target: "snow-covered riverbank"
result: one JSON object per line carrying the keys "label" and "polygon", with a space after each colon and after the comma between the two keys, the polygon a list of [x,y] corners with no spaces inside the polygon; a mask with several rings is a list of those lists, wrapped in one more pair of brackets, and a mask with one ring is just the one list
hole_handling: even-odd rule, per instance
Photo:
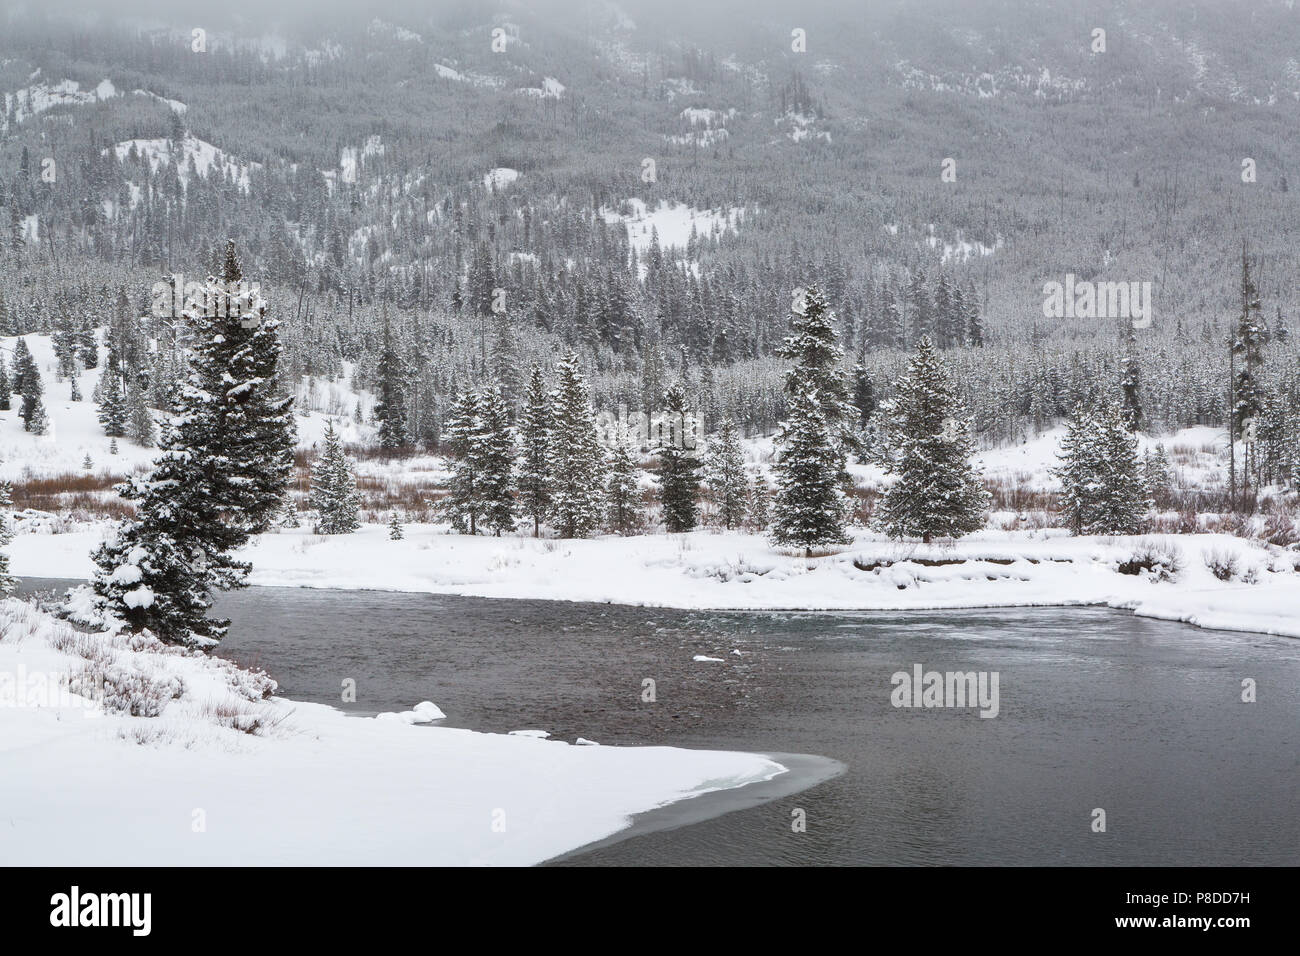
{"label": "snow-covered riverbank", "polygon": [[[384,527],[368,526],[352,535],[319,536],[302,529],[261,536],[240,555],[253,563],[252,585],[386,590],[613,603],[693,609],[909,610],[943,608],[1066,605],[1106,605],[1211,628],[1300,636],[1300,554],[1226,535],[1073,538],[1058,530],[982,532],[946,545],[901,544],[863,533],[841,553],[812,559],[776,552],[762,537],[740,533],[710,533],[568,540],[450,535],[437,526],[407,525],[405,539],[391,542]],[[89,553],[110,525],[64,534],[20,534],[10,547],[14,573],[25,576],[79,578],[90,575]],[[1173,561],[1172,577],[1164,579],[1129,562],[1153,556]],[[1215,577],[1213,563],[1227,579]]]}
{"label": "snow-covered riverbank", "polygon": [[[618,832],[636,814],[690,797],[771,779],[785,769],[761,755],[660,747],[573,746],[565,742],[352,717],[326,706],[265,696],[274,684],[218,658],[167,648],[151,641],[82,634],[17,600],[0,601],[0,858],[10,865],[389,865],[532,864]],[[69,680],[79,690],[102,704],[68,692]]]}

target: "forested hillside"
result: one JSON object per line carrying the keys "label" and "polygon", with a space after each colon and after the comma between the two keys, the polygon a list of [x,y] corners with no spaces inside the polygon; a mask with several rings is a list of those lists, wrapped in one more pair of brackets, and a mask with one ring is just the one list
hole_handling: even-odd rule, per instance
{"label": "forested hillside", "polygon": [[[0,47],[0,197],[5,235],[0,261],[0,334],[58,333],[67,339],[114,322],[122,337],[155,346],[120,350],[156,383],[171,382],[177,322],[149,314],[154,282],[176,273],[198,281],[214,270],[230,237],[282,325],[285,374],[332,377],[353,361],[357,387],[377,388],[384,327],[401,347],[410,443],[438,443],[454,388],[492,376],[515,404],[527,365],[574,346],[588,371],[597,407],[660,408],[669,381],[682,376],[710,426],[731,414],[749,434],[770,432],[787,411],[773,352],[785,333],[793,289],[817,283],[825,290],[850,360],[884,397],[917,339],[928,333],[961,371],[958,382],[986,445],[1036,433],[1119,380],[1127,358],[1152,427],[1223,423],[1227,404],[1227,336],[1239,310],[1239,258],[1247,242],[1268,330],[1262,373],[1271,393],[1295,408],[1296,207],[1288,182],[1300,102],[1299,15],[1287,2],[1251,4],[1247,16],[1211,3],[882,3],[850,14],[806,4],[553,3],[442,3],[421,14],[378,6],[261,18],[254,7],[109,19],[16,7],[5,12]],[[1150,283],[1151,322],[1126,346],[1123,320],[1044,315],[1044,283],[1087,280]]]}

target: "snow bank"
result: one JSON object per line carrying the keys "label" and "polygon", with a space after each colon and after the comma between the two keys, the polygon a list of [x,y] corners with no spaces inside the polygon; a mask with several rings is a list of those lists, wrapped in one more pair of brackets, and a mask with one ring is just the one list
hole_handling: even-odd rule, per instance
{"label": "snow bank", "polygon": [[[535,863],[615,833],[635,814],[700,794],[772,779],[786,768],[760,755],[662,747],[572,746],[562,741],[410,725],[406,721],[354,718],[332,708],[271,697],[275,682],[223,660],[163,646],[150,639],[83,634],[18,600],[0,601],[0,801],[6,820],[0,831],[0,859],[11,865],[515,865]],[[414,711],[442,713],[423,701]]]}
{"label": "snow bank", "polygon": [[[1300,555],[1224,534],[1073,538],[1060,531],[987,531],[944,545],[899,544],[865,532],[841,553],[812,559],[774,551],[764,538],[735,531],[568,540],[453,535],[434,525],[406,524],[404,540],[390,541],[385,525],[370,525],[349,536],[317,536],[302,528],[260,536],[239,555],[253,564],[253,585],[446,593],[502,598],[526,598],[698,609],[789,610],[904,610],[1028,606],[1105,605],[1207,627],[1300,636]],[[9,548],[14,574],[40,577],[86,577],[91,572],[89,553],[106,531],[97,527],[66,534],[19,534]],[[1177,570],[1170,580],[1129,564],[1151,552],[1169,555]],[[1208,564],[1226,555],[1236,567],[1227,581],[1216,578]]]}

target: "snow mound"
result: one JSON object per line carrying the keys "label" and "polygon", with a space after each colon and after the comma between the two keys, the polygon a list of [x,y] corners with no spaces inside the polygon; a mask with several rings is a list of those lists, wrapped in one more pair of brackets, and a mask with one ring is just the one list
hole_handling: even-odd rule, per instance
{"label": "snow mound", "polygon": [[[0,600],[0,804],[5,810],[4,862],[13,865],[529,865],[603,838],[629,826],[629,816],[713,790],[740,787],[785,773],[785,767],[761,755],[664,747],[538,746],[531,740],[459,729],[405,727],[402,721],[357,720],[331,707],[274,698],[275,681],[219,657],[163,645],[147,635],[110,635],[81,632],[23,602]],[[341,820],[367,834],[362,841],[321,841]]]}

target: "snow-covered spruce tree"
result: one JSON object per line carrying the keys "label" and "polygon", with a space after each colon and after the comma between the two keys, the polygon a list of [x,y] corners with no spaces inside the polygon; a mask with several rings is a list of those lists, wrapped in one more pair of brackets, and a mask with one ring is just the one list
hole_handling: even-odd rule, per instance
{"label": "snow-covered spruce tree", "polygon": [[636,464],[626,436],[620,435],[613,444],[609,457],[609,469],[606,487],[609,526],[617,533],[625,535],[636,526],[639,496]]}
{"label": "snow-covered spruce tree", "polygon": [[11,410],[11,383],[2,354],[0,356],[0,411],[4,411]]}
{"label": "snow-covered spruce tree", "polygon": [[127,405],[128,417],[127,432],[131,440],[142,447],[153,447],[156,440],[156,428],[153,416],[146,404],[144,389],[134,386],[128,394]]}
{"label": "snow-covered spruce tree", "polygon": [[398,514],[396,511],[390,513],[390,517],[388,522],[389,538],[394,541],[402,540],[404,537],[404,532],[402,524]]}
{"label": "snow-covered spruce tree", "polygon": [[774,466],[778,484],[775,519],[772,524],[772,541],[779,546],[804,547],[806,556],[811,557],[813,549],[849,541],[845,526],[849,506],[843,488],[844,453],[832,429],[825,420],[813,393],[798,390],[791,399],[789,414],[777,438],[777,456]]}
{"label": "snow-covered spruce tree", "polygon": [[1157,507],[1167,507],[1173,492],[1173,474],[1170,462],[1163,444],[1157,444],[1154,449],[1143,456],[1142,465],[1142,476],[1147,488]]}
{"label": "snow-covered spruce tree", "polygon": [[282,348],[278,321],[268,315],[267,305],[255,288],[245,284],[234,242],[227,242],[220,284],[208,283],[208,302],[217,302],[216,315],[205,317],[196,312],[190,320],[199,330],[191,355],[191,385],[219,398],[216,410],[227,469],[220,491],[231,519],[240,522],[247,533],[254,534],[269,530],[274,524],[293,470],[296,432],[292,414],[293,399],[279,383],[279,366]]}
{"label": "snow-covered spruce tree", "polygon": [[1061,484],[1060,506],[1067,525],[1075,535],[1137,534],[1152,504],[1144,481],[1136,436],[1128,430],[1120,403],[1110,400],[1095,410],[1077,405],[1070,419],[1058,455],[1062,462],[1053,472]]}
{"label": "snow-covered spruce tree", "polygon": [[519,501],[522,514],[533,521],[534,538],[540,536],[540,523],[550,510],[550,483],[548,466],[551,423],[551,411],[550,400],[541,370],[534,364],[530,373],[520,418],[519,435],[521,450],[518,481]]}
{"label": "snow-covered spruce tree", "polygon": [[876,527],[893,538],[920,537],[926,544],[934,537],[956,537],[982,528],[990,497],[971,459],[975,451],[970,422],[950,374],[926,336],[922,337],[903,377],[895,384],[895,396],[880,407],[883,453],[886,466],[896,479],[880,500],[874,519]]}
{"label": "snow-covered spruce tree", "polygon": [[453,403],[443,433],[451,458],[452,477],[448,483],[446,496],[439,502],[438,510],[457,533],[476,535],[479,516],[483,509],[483,478],[480,472],[484,425],[482,415],[480,396],[471,389],[466,389]]}
{"label": "snow-covered spruce tree", "polygon": [[108,437],[125,437],[127,428],[128,414],[125,392],[125,385],[117,349],[110,346],[105,367],[99,378],[94,394],[94,399],[98,405],[98,419]]}
{"label": "snow-covered spruce tree", "polygon": [[728,530],[738,527],[744,518],[747,490],[747,483],[739,432],[732,418],[725,418],[716,434],[708,445],[704,465],[706,482],[709,489],[710,498],[718,510],[719,518]]}
{"label": "snow-covered spruce tree", "polygon": [[771,489],[766,477],[757,471],[751,478],[749,490],[748,521],[753,528],[761,533],[766,531],[770,523]]}
{"label": "snow-covered spruce tree", "polygon": [[580,370],[576,353],[570,351],[556,364],[557,384],[552,396],[552,424],[548,463],[551,486],[551,517],[561,536],[566,538],[585,537],[599,529],[604,515],[604,484],[605,462],[589,397],[588,385]]}
{"label": "snow-covered spruce tree", "polygon": [[118,489],[123,498],[136,502],[136,515],[119,523],[116,533],[91,555],[96,567],[91,584],[92,596],[89,614],[74,597],[66,607],[71,616],[88,624],[107,624],[117,620],[134,630],[148,629],[165,642],[207,647],[223,638],[229,622],[207,618],[212,590],[242,587],[250,565],[233,559],[231,552],[248,539],[243,530],[227,521],[211,476],[218,466],[209,450],[213,419],[211,402],[187,389],[178,399],[175,416],[163,428],[160,453],[147,479],[133,478]]}
{"label": "snow-covered spruce tree", "polygon": [[[838,343],[835,328],[835,316],[819,287],[814,286],[805,290],[794,304],[796,308],[802,305],[802,312],[792,309],[791,332],[777,349],[777,355],[791,361],[794,366],[785,373],[785,391],[790,397],[799,392],[813,395],[833,439],[846,456],[859,450],[860,444],[857,429],[858,412],[849,401],[849,386],[842,367],[843,352]],[[849,479],[846,471],[842,471],[841,478],[847,485]]]}
{"label": "snow-covered spruce tree", "polygon": [[375,420],[379,423],[378,435],[381,447],[391,450],[406,446],[410,441],[407,417],[407,392],[409,385],[409,367],[399,348],[399,344],[392,334],[385,309],[383,320],[383,336],[376,374],[378,381],[378,399],[373,412]]}
{"label": "snow-covered spruce tree", "polygon": [[865,428],[875,411],[877,404],[872,381],[869,374],[863,365],[857,363],[853,370],[853,403],[858,415],[858,428]]}
{"label": "snow-covered spruce tree", "polygon": [[480,402],[482,428],[480,445],[474,451],[479,460],[480,486],[482,490],[482,524],[498,536],[504,531],[512,530],[515,525],[515,505],[513,491],[513,469],[515,442],[514,430],[511,425],[509,406],[498,385],[493,384],[484,389]]}
{"label": "snow-covered spruce tree", "polygon": [[1126,333],[1124,355],[1122,363],[1120,387],[1123,403],[1123,414],[1130,431],[1137,432],[1143,427],[1143,412],[1140,399],[1140,366],[1134,329],[1129,321]]}
{"label": "snow-covered spruce tree", "polygon": [[[1241,440],[1251,420],[1258,422],[1267,402],[1266,388],[1261,380],[1265,327],[1258,288],[1251,274],[1249,260],[1243,247],[1240,293],[1241,309],[1231,343],[1233,378],[1231,385],[1232,403],[1232,430],[1237,440]],[[1253,474],[1258,478],[1252,446],[1247,444],[1243,475],[1247,486]]]}
{"label": "snow-covered spruce tree", "polygon": [[684,387],[679,383],[674,383],[665,394],[665,411],[656,444],[657,467],[661,486],[661,501],[665,528],[672,533],[680,533],[692,530],[697,523],[700,468],[700,463],[696,453],[695,420],[690,416]]}
{"label": "snow-covered spruce tree", "polygon": [[77,376],[74,374],[70,379],[70,385],[69,400],[75,402],[80,402],[83,397],[79,385]]}
{"label": "snow-covered spruce tree", "polygon": [[39,435],[45,434],[48,426],[43,400],[43,386],[39,370],[23,338],[17,340],[14,363],[16,391],[22,395],[18,413],[25,431]]}
{"label": "snow-covered spruce tree", "polygon": [[9,594],[14,590],[15,581],[9,572],[9,556],[4,550],[12,540],[13,534],[9,521],[9,513],[12,507],[12,494],[10,482],[0,482],[0,598]]}
{"label": "snow-covered spruce tree", "polygon": [[24,338],[18,337],[15,344],[13,363],[13,371],[11,383],[12,392],[21,396],[23,392],[24,381],[27,376],[34,374],[38,374],[36,365]]}
{"label": "snow-covered spruce tree", "polygon": [[328,421],[323,440],[323,449],[311,468],[309,502],[318,515],[315,533],[328,535],[352,533],[359,528],[359,498],[356,491],[353,467],[343,448],[332,421]]}
{"label": "snow-covered spruce tree", "polygon": [[[242,278],[232,242],[226,250],[221,283],[210,280],[200,300],[191,300],[183,314],[189,329],[189,376],[177,391],[172,417],[162,430],[161,452],[148,479],[134,479],[121,488],[123,497],[137,502],[136,516],[119,524],[116,535],[96,550],[91,602],[69,601],[68,613],[90,623],[120,621],[135,629],[148,628],[165,641],[207,646],[223,637],[228,622],[207,619],[212,590],[241,587],[250,566],[230,556],[255,532],[263,529],[281,505],[292,463],[293,432],[288,399],[277,397],[274,383],[280,349],[276,323],[265,316],[265,304],[252,292],[237,292],[233,286]],[[118,453],[115,437],[111,438],[110,454]]]}

